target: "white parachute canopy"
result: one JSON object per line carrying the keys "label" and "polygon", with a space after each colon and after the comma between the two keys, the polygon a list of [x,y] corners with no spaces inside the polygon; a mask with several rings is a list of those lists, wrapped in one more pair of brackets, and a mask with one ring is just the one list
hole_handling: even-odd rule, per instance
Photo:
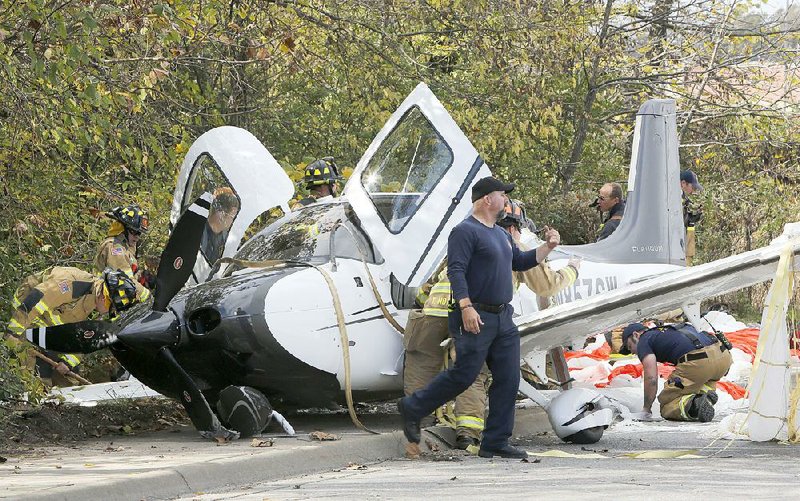
{"label": "white parachute canopy", "polygon": [[794,283],[793,256],[788,245],[781,255],[775,278],[772,282],[762,314],[761,329],[756,353],[753,362],[753,370],[749,390],[750,409],[746,422],[750,439],[754,441],[785,440],[797,441],[799,434],[797,414],[797,403],[800,387],[792,377],[792,362],[789,349],[789,331],[787,327],[787,310],[792,297]]}

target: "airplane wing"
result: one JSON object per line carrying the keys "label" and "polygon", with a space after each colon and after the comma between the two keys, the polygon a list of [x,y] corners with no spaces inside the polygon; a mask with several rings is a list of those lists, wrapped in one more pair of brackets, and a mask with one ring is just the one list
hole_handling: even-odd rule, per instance
{"label": "airplane wing", "polygon": [[520,330],[522,354],[537,350],[542,351],[554,346],[562,346],[608,330],[614,327],[681,307],[689,300],[727,293],[769,280],[774,276],[782,250],[788,245],[796,259],[800,254],[800,237],[795,235],[792,239],[712,262],[660,275],[599,295],[582,300],[564,304],[528,315],[522,315],[514,319]]}

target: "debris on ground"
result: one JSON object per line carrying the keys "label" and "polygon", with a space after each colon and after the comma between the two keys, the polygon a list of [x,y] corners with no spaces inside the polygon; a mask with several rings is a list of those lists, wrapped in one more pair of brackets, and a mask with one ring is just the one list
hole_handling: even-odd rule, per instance
{"label": "debris on ground", "polygon": [[[571,376],[579,387],[612,388],[641,388],[641,381],[643,370],[641,363],[635,355],[623,356],[610,353],[610,347],[603,337],[599,336],[596,340],[580,350],[565,352]],[[758,341],[759,329],[747,326],[725,312],[711,311],[706,314],[703,321],[714,326],[716,330],[725,334],[734,347],[731,351],[733,358],[733,364],[729,372],[716,386],[721,398],[716,406],[718,412],[732,406],[734,401],[743,401]],[[660,380],[666,380],[674,369],[673,365],[658,363]],[[800,355],[797,350],[792,350],[794,356]],[[736,407],[743,405],[737,402]]]}
{"label": "debris on ground", "polygon": [[26,450],[36,446],[72,445],[77,442],[94,439],[105,436],[128,436],[144,432],[168,430],[178,427],[190,427],[191,423],[180,403],[169,399],[159,398],[144,398],[124,401],[106,401],[92,407],[86,407],[48,403],[37,406],[23,402],[5,402],[0,404],[0,451],[8,453]]}
{"label": "debris on ground", "polygon": [[421,455],[421,451],[419,445],[415,443],[407,443],[405,447],[405,457],[409,459],[419,459]]}
{"label": "debris on ground", "polygon": [[253,438],[251,441],[250,446],[253,447],[272,447],[274,444],[274,439],[270,438],[266,439],[257,438]]}
{"label": "debris on ground", "polygon": [[309,433],[309,438],[313,440],[324,441],[333,441],[340,440],[340,437],[337,435],[320,431],[316,431]]}

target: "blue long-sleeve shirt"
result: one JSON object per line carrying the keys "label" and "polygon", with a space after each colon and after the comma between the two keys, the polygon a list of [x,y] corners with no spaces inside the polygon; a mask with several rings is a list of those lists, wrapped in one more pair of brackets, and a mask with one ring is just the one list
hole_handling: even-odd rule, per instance
{"label": "blue long-sleeve shirt", "polygon": [[448,241],[448,274],[455,301],[469,297],[472,302],[495,305],[509,303],[513,296],[513,286],[512,271],[524,271],[537,266],[536,250],[523,252],[514,243],[509,233],[498,225],[489,228],[471,215],[452,229]]}

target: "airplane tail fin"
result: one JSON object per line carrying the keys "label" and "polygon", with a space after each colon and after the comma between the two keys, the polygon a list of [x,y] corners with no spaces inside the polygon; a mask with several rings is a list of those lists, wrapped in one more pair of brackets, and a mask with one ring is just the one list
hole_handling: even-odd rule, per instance
{"label": "airplane tail fin", "polygon": [[637,112],[628,184],[628,194],[624,216],[618,228],[606,239],[592,244],[560,247],[563,253],[576,255],[599,262],[651,263],[685,265],[685,232],[683,224],[675,101],[670,98],[646,101]]}

